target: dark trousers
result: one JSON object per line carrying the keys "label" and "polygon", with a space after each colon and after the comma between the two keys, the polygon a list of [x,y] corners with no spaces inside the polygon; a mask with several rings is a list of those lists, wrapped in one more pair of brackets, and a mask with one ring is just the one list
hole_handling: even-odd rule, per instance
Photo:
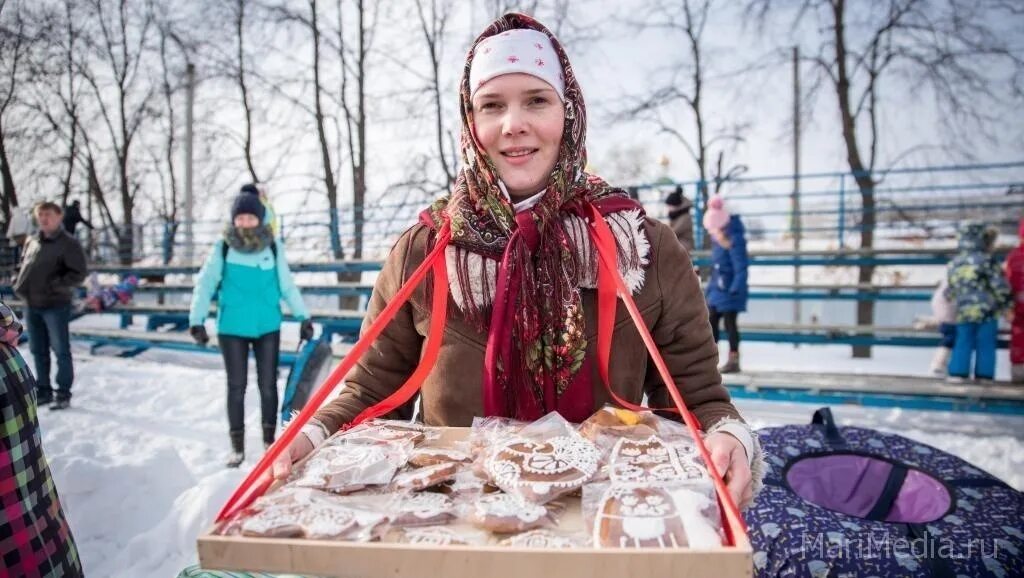
{"label": "dark trousers", "polygon": [[940,346],[951,350],[954,347],[957,330],[957,325],[953,323],[941,323],[939,327],[941,336]]}
{"label": "dark trousers", "polygon": [[50,351],[52,350],[57,359],[56,390],[56,398],[60,400],[70,400],[72,383],[74,376],[69,334],[69,325],[72,307],[68,305],[47,308],[26,308],[26,325],[29,335],[29,343],[36,371],[36,391],[37,403],[48,403],[54,396],[50,374],[51,368]]}
{"label": "dark trousers", "polygon": [[277,384],[277,375],[280,345],[280,334],[278,330],[255,338],[249,338],[222,334],[218,334],[218,343],[224,359],[227,376],[227,408],[230,430],[234,432],[244,431],[244,399],[247,382],[248,356],[251,347],[256,361],[257,381],[260,395],[262,423],[266,439],[268,429],[272,433],[276,427],[278,399]]}
{"label": "dark trousers", "polygon": [[709,307],[709,317],[715,342],[718,343],[720,336],[720,320],[724,318],[725,328],[728,333],[728,337],[730,352],[739,352],[740,335],[737,323],[738,312],[733,311],[725,312],[720,312],[714,308]]}

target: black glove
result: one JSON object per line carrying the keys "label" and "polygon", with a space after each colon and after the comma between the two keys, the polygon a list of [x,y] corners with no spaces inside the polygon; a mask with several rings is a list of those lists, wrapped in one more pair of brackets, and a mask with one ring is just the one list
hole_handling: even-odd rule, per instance
{"label": "black glove", "polygon": [[209,336],[204,326],[200,325],[195,326],[191,326],[189,329],[189,333],[194,340],[200,345],[205,346],[209,341]]}
{"label": "black glove", "polygon": [[309,341],[313,338],[314,334],[314,330],[313,325],[311,320],[307,319],[301,322],[300,327],[300,339],[304,341]]}

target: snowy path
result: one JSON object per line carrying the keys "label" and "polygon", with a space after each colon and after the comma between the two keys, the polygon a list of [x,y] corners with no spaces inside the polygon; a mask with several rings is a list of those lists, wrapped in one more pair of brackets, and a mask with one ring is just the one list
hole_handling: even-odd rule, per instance
{"label": "snowy path", "polygon": [[[218,356],[151,351],[133,360],[91,355],[76,344],[76,381],[72,411],[57,413],[40,411],[45,450],[89,576],[118,577],[173,577],[182,567],[196,562],[195,537],[207,527],[216,512],[255,461],[252,454],[242,470],[226,470],[220,465],[227,449],[223,370]],[[964,457],[1019,488],[1024,488],[1024,418],[840,407],[835,410],[840,422],[894,431]],[[869,362],[846,360],[849,348],[802,348],[751,344],[743,361],[748,369],[779,369],[892,372],[897,369],[927,367],[928,351],[880,350],[876,359]],[[743,401],[738,406],[755,427],[808,421],[815,407],[799,404]],[[247,400],[247,447],[260,449],[258,400],[252,385]]]}

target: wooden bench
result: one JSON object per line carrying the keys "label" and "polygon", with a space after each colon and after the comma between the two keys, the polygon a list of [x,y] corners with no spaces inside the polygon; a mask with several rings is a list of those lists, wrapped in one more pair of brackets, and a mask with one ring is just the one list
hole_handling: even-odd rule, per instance
{"label": "wooden bench", "polygon": [[946,411],[969,411],[1013,415],[1024,415],[1024,388],[1003,382],[952,384],[942,378],[896,375],[820,373],[777,371],[754,371],[723,375],[723,379],[734,398],[825,404],[850,404],[863,406]]}

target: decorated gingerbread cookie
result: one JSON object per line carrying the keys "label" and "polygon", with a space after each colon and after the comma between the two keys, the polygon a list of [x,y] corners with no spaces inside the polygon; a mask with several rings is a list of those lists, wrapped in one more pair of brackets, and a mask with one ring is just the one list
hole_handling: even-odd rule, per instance
{"label": "decorated gingerbread cookie", "polygon": [[395,491],[419,491],[437,485],[450,480],[455,476],[459,469],[459,464],[451,462],[439,464],[418,468],[402,472],[396,475],[391,483],[391,489]]}
{"label": "decorated gingerbread cookie", "polygon": [[545,506],[525,502],[512,495],[501,493],[485,494],[476,500],[469,515],[470,522],[482,529],[498,533],[508,533],[521,532],[551,524],[552,518]]}
{"label": "decorated gingerbread cookie", "polygon": [[563,534],[556,533],[545,529],[537,529],[514,535],[501,541],[500,545],[513,547],[534,548],[559,549],[564,549],[585,547],[584,541],[579,538]]}
{"label": "decorated gingerbread cookie", "polygon": [[445,463],[470,463],[471,457],[468,453],[453,449],[443,448],[419,448],[414,450],[408,461],[409,465],[416,467],[421,467]]}
{"label": "decorated gingerbread cookie", "polygon": [[448,497],[442,494],[426,492],[417,492],[398,496],[388,509],[394,526],[427,526],[446,524],[456,518],[454,502]]}
{"label": "decorated gingerbread cookie", "polygon": [[406,441],[416,444],[426,438],[426,430],[422,425],[407,422],[384,420],[375,420],[360,425],[337,435],[331,440],[343,441],[347,443],[392,443]]}
{"label": "decorated gingerbread cookie", "polygon": [[496,447],[485,462],[485,471],[492,482],[506,492],[520,497],[531,502],[541,504],[579,488],[596,473],[600,453],[592,443],[577,435],[563,435],[540,441],[514,439]]}
{"label": "decorated gingerbread cookie", "polygon": [[427,527],[405,528],[398,534],[397,542],[416,544],[422,544],[436,546],[463,545],[469,545],[471,542],[465,535],[445,526],[431,526]]}
{"label": "decorated gingerbread cookie", "polygon": [[643,440],[635,440],[624,438],[618,439],[611,452],[608,469],[611,482],[621,484],[662,484],[687,480],[696,473],[692,471],[692,462],[688,464],[691,468],[686,468],[675,450],[658,436],[651,436]]}
{"label": "decorated gingerbread cookie", "polygon": [[593,526],[593,545],[599,548],[674,548],[688,546],[688,541],[682,517],[669,491],[660,487],[625,486],[610,485],[603,495],[598,504]]}
{"label": "decorated gingerbread cookie", "polygon": [[257,537],[293,538],[304,536],[303,516],[308,509],[307,505],[289,504],[291,505],[276,505],[262,509],[243,521],[241,525],[241,533],[246,536]]}
{"label": "decorated gingerbread cookie", "polygon": [[385,445],[339,444],[320,448],[305,464],[298,476],[291,484],[298,487],[318,488],[338,493],[349,493],[371,485],[389,483],[397,470],[395,452]]}

